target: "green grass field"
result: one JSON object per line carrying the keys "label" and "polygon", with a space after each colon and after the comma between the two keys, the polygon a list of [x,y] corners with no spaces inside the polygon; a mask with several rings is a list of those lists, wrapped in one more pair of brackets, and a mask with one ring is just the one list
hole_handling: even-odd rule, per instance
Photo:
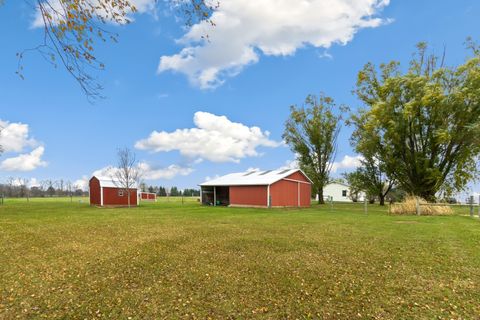
{"label": "green grass field", "polygon": [[182,205],[180,199],[171,199],[130,209],[101,209],[88,207],[87,200],[52,199],[8,200],[0,208],[0,319],[31,318],[91,319],[96,318],[125,319],[469,319],[478,319],[480,314],[480,220],[468,217],[468,208],[457,208],[458,215],[445,217],[389,216],[384,208],[370,206],[366,216],[361,204],[338,204],[301,210],[293,209],[276,210],[202,207],[191,198]]}

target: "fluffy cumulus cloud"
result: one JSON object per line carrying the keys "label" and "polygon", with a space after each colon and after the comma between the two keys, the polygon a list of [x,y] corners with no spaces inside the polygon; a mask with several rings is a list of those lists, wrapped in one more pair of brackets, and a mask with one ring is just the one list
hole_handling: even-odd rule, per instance
{"label": "fluffy cumulus cloud", "polygon": [[142,173],[142,177],[146,180],[168,179],[166,180],[172,179],[177,176],[186,176],[190,174],[195,170],[189,167],[183,167],[179,165],[173,164],[167,167],[157,168],[153,167],[146,162],[139,163],[139,168],[143,174]]}
{"label": "fluffy cumulus cloud", "polygon": [[0,120],[0,144],[5,152],[22,152],[25,148],[37,146],[37,142],[31,137],[30,137],[28,124],[18,123],[13,123],[6,121]]}
{"label": "fluffy cumulus cloud", "polygon": [[353,156],[345,155],[343,159],[342,160],[338,162],[334,162],[331,169],[334,173],[340,170],[347,170],[354,169],[360,166],[361,164],[361,160],[364,158],[361,156]]}
{"label": "fluffy cumulus cloud", "polygon": [[45,149],[31,136],[29,126],[28,124],[11,122],[3,120],[0,120],[0,145],[3,150],[5,158],[0,162],[0,170],[5,171],[31,171],[48,164],[42,159]]}
{"label": "fluffy cumulus cloud", "polygon": [[78,179],[73,182],[75,189],[80,189],[85,191],[89,189],[88,188],[89,177],[88,177],[84,175],[81,179]]}
{"label": "fluffy cumulus cloud", "polygon": [[[153,12],[155,5],[156,0],[130,0],[128,2],[136,8],[138,13]],[[50,5],[48,10],[50,15],[54,18],[53,20],[55,23],[55,17],[61,17],[63,14],[63,8],[59,0],[50,0],[49,3]],[[39,28],[44,27],[44,21],[41,13],[38,8],[35,13],[32,25],[33,28]],[[96,11],[99,16],[108,18],[109,17],[104,10],[101,5],[98,5]],[[133,19],[130,12],[128,18],[131,22]],[[117,6],[117,14],[121,14],[120,10]],[[95,3],[96,1],[94,0],[90,3]]]}
{"label": "fluffy cumulus cloud", "polygon": [[[361,165],[361,161],[363,157],[358,155],[356,156],[352,156],[346,155],[339,161],[337,161],[332,164],[331,173],[335,173],[338,171],[346,171],[354,169],[360,166]],[[293,160],[287,160],[282,168],[289,169],[294,169],[299,168],[299,163],[297,157]]]}
{"label": "fluffy cumulus cloud", "polygon": [[135,145],[136,148],[143,150],[149,150],[155,152],[166,152],[177,150],[183,155],[191,159],[204,159],[216,162],[239,162],[242,158],[255,156],[259,156],[258,147],[277,147],[283,143],[269,139],[269,131],[262,131],[258,126],[249,127],[241,123],[237,123],[230,121],[226,116],[219,116],[205,112],[195,112],[194,119],[195,128],[182,129],[178,129],[173,132],[157,131],[153,131],[148,138],[138,141]]}
{"label": "fluffy cumulus cloud", "polygon": [[[303,0],[299,1],[285,0],[222,0],[219,9],[213,13],[212,20],[216,23],[216,27],[210,27],[207,21],[192,26],[178,42],[184,47],[179,53],[168,56],[161,56],[158,72],[163,72],[169,70],[185,74],[193,84],[205,89],[214,88],[222,84],[226,78],[237,75],[245,66],[258,62],[261,54],[269,56],[284,56],[293,55],[299,49],[306,46],[312,46],[318,48],[329,48],[333,43],[347,44],[359,29],[377,27],[388,21],[378,17],[379,12],[389,4],[389,0]],[[208,41],[203,40],[204,35],[208,35]]]}
{"label": "fluffy cumulus cloud", "polygon": [[44,153],[44,148],[45,147],[41,146],[36,148],[29,153],[21,154],[17,156],[8,158],[4,160],[0,163],[0,169],[7,171],[31,171],[39,167],[44,167],[48,164],[41,159]]}

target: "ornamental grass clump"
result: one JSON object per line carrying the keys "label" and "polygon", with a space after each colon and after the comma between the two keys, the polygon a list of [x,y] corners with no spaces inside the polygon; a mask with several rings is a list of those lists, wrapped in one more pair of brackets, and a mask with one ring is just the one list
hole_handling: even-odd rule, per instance
{"label": "ornamental grass clump", "polygon": [[[446,205],[428,203],[424,198],[418,198],[421,215],[450,215],[454,213],[450,206]],[[390,212],[391,214],[404,215],[413,215],[417,214],[417,198],[413,196],[407,196],[403,202],[394,204],[391,205]]]}

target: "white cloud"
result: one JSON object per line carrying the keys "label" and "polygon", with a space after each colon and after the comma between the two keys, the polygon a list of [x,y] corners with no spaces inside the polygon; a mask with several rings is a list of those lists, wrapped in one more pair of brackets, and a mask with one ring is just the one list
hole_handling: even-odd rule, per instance
{"label": "white cloud", "polygon": [[283,169],[295,169],[299,168],[299,165],[298,160],[294,159],[296,160],[287,160],[282,168]]}
{"label": "white cloud", "polygon": [[168,179],[172,179],[177,176],[186,176],[190,174],[195,170],[189,167],[184,167],[174,164],[164,168],[154,168],[144,162],[139,163],[139,167],[142,173],[143,173],[142,178],[147,180]]}
{"label": "white cloud", "polygon": [[39,167],[44,167],[48,164],[41,159],[44,152],[44,147],[40,146],[35,149],[29,153],[19,155],[15,157],[11,157],[6,159],[1,162],[0,167],[1,170],[10,171],[31,171],[36,169]]}
{"label": "white cloud", "polygon": [[345,155],[343,159],[339,162],[334,162],[331,169],[333,173],[337,172],[338,170],[353,169],[358,168],[361,164],[361,160],[364,158],[361,156],[353,156]]}
{"label": "white cloud", "polygon": [[11,182],[13,186],[20,186],[25,185],[29,187],[29,188],[34,187],[38,187],[40,186],[40,182],[35,178],[14,178]]}
{"label": "white cloud", "polygon": [[84,175],[81,179],[78,179],[73,182],[73,186],[74,185],[76,189],[80,189],[84,191],[88,190],[88,187],[89,177],[88,177]]}
{"label": "white cloud", "polygon": [[30,188],[33,187],[40,187],[41,184],[40,181],[37,180],[39,179],[33,178],[32,177],[29,181],[28,185]]}
{"label": "white cloud", "polygon": [[237,123],[230,121],[226,116],[219,116],[205,112],[196,112],[194,116],[194,123],[197,128],[183,129],[178,129],[173,132],[158,131],[153,131],[148,138],[138,141],[135,145],[136,148],[143,150],[150,150],[154,152],[166,152],[177,150],[184,156],[194,159],[204,159],[216,162],[238,162],[242,158],[255,156],[259,156],[258,147],[277,147],[283,143],[270,140],[268,131],[262,131],[258,126],[249,127],[241,123]]}
{"label": "white cloud", "polygon": [[[129,3],[136,8],[138,13],[154,12],[156,0],[129,0]],[[64,13],[63,8],[59,0],[49,0],[49,13],[53,18],[53,22],[56,23],[61,17]],[[37,7],[32,24],[32,28],[40,28],[44,27],[44,21],[41,12]],[[96,9],[96,13],[100,16],[106,18],[106,20],[112,22],[111,15],[107,15],[106,10],[102,8],[99,4]],[[133,17],[131,15],[131,11],[127,13],[129,21],[133,21]],[[116,14],[121,14],[121,9],[117,6]]]}
{"label": "white cloud", "polygon": [[23,151],[27,147],[33,147],[37,145],[37,142],[33,138],[29,136],[29,127],[27,124],[19,123],[12,123],[5,121],[0,120],[0,144],[3,148],[5,152],[19,152]]}
{"label": "white cloud", "polygon": [[208,176],[205,177],[205,182],[219,178],[220,177],[218,174],[212,177]]}
{"label": "white cloud", "polygon": [[[353,39],[356,32],[361,29],[377,27],[388,21],[376,16],[388,4],[390,0],[304,0],[300,1],[284,0],[226,0],[221,2],[220,7],[213,13],[212,19],[216,24],[213,28],[205,21],[192,26],[184,36],[176,42],[185,47],[178,53],[170,56],[161,56],[157,72],[173,71],[185,74],[192,84],[204,89],[214,88],[222,84],[226,78],[237,75],[245,66],[258,62],[261,54],[268,56],[286,56],[293,55],[299,49],[306,46],[312,46],[318,48],[327,48],[336,43],[344,45]],[[203,38],[207,34],[208,42]]]}

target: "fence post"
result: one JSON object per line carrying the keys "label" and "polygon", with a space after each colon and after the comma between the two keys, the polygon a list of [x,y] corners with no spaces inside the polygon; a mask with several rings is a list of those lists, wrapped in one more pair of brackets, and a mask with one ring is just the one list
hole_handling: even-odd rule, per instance
{"label": "fence post", "polygon": [[480,219],[480,195],[479,195],[478,210],[478,216]]}
{"label": "fence post", "polygon": [[470,196],[470,216],[473,217],[474,215],[474,205],[473,207],[474,200],[474,196],[472,196],[474,195]]}
{"label": "fence post", "polygon": [[418,216],[421,215],[421,209],[419,199],[418,197],[414,198],[416,199],[416,213]]}
{"label": "fence post", "polygon": [[367,214],[368,212],[368,202],[366,197],[364,197],[364,213]]}

